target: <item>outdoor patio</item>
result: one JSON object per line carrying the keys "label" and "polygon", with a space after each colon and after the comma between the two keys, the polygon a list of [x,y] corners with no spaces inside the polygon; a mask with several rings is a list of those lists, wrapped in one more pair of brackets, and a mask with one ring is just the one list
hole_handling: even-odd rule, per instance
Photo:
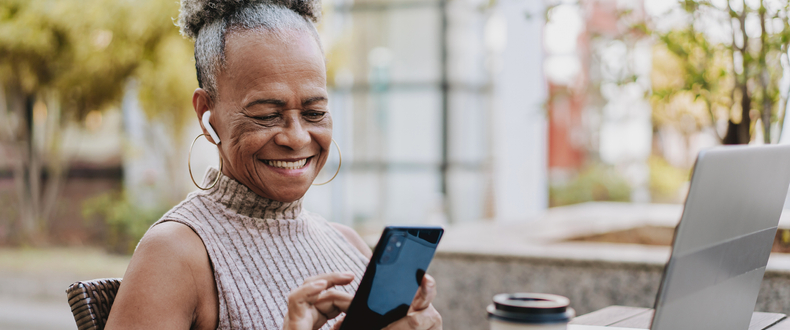
{"label": "outdoor patio", "polygon": [[[672,226],[677,223],[682,207],[678,205],[610,203],[586,203],[573,206],[552,209],[538,219],[516,223],[482,222],[448,227],[436,257],[429,271],[437,280],[439,292],[435,305],[443,316],[445,329],[462,330],[483,329],[487,327],[485,308],[495,294],[505,292],[548,292],[567,296],[579,315],[612,305],[652,307],[661,278],[664,264],[669,256],[669,247],[628,244],[567,241],[574,237],[647,225]],[[54,248],[50,249],[0,249],[0,329],[76,329],[63,291],[74,281],[106,277],[122,277],[130,258],[126,256],[111,255],[96,249],[76,248]],[[790,254],[774,253],[770,259],[756,307],[757,311],[790,313]],[[375,244],[376,235],[365,237],[370,244]],[[783,227],[787,218],[783,217]]]}

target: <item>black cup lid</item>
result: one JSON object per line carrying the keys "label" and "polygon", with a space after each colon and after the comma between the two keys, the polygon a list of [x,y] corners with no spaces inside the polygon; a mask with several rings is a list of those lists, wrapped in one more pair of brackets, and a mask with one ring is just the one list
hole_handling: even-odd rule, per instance
{"label": "black cup lid", "polygon": [[498,294],[493,299],[494,303],[487,308],[488,313],[490,317],[501,319],[514,322],[527,323],[544,323],[567,322],[573,317],[575,313],[572,308],[569,308],[569,299],[559,295],[535,293],[516,293],[514,294]]}

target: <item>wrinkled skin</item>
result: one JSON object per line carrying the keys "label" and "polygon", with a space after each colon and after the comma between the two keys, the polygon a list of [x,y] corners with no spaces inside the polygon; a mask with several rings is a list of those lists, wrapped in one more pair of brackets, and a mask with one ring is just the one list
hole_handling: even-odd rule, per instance
{"label": "wrinkled skin", "polygon": [[[219,151],[224,162],[223,173],[247,186],[257,194],[270,199],[286,202],[297,200],[303,196],[327,160],[332,136],[332,118],[327,106],[326,70],[322,53],[314,38],[305,33],[294,32],[294,37],[285,42],[267,32],[244,31],[228,33],[226,40],[226,66],[217,77],[217,94],[214,101],[203,89],[198,89],[193,95],[193,104],[200,120],[205,111],[211,110],[211,123],[220,138]],[[307,159],[306,165],[302,168],[288,170],[269,165],[266,161],[297,161]]]}

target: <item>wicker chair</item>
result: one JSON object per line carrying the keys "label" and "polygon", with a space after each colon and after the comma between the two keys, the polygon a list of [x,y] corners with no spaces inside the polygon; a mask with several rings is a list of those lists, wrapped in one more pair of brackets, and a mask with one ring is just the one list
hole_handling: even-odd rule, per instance
{"label": "wicker chair", "polygon": [[109,278],[107,279],[98,279],[87,281],[81,281],[73,283],[66,291],[68,297],[68,301],[75,319],[78,330],[102,330],[106,323],[109,313],[122,279],[118,278]]}

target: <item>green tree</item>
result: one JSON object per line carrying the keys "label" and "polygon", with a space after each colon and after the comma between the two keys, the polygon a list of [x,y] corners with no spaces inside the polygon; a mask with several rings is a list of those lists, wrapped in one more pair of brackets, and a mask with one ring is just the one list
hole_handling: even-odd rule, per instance
{"label": "green tree", "polygon": [[[171,124],[173,136],[178,136],[189,113],[191,92],[196,86],[193,63],[189,63],[192,45],[180,36],[172,20],[178,14],[178,3],[174,1],[137,0],[4,0],[0,2],[0,92],[4,97],[7,122],[17,125],[7,125],[7,143],[21,159],[13,171],[17,182],[20,214],[13,227],[21,231],[27,240],[35,242],[44,238],[55,201],[61,188],[67,165],[60,153],[60,127],[69,121],[82,121],[90,111],[101,111],[118,104],[130,79],[136,80],[143,109],[150,118],[159,118]],[[40,142],[33,138],[40,135],[44,137]],[[47,180],[41,180],[46,173]]]}
{"label": "green tree", "polygon": [[[680,0],[679,4],[689,20],[683,27],[656,33],[660,46],[654,60],[654,69],[652,102],[654,106],[654,122],[658,125],[664,123],[677,125],[683,133],[689,129],[713,126],[722,144],[745,144],[751,141],[756,132],[755,123],[759,120],[765,144],[777,141],[780,135],[789,91],[779,91],[779,84],[783,72],[782,61],[787,63],[788,45],[790,41],[789,6],[787,1],[767,2],[760,0],[757,7],[750,7],[745,0],[728,0],[725,7],[718,7],[708,0]],[[713,37],[711,32],[727,31],[725,38]]]}

